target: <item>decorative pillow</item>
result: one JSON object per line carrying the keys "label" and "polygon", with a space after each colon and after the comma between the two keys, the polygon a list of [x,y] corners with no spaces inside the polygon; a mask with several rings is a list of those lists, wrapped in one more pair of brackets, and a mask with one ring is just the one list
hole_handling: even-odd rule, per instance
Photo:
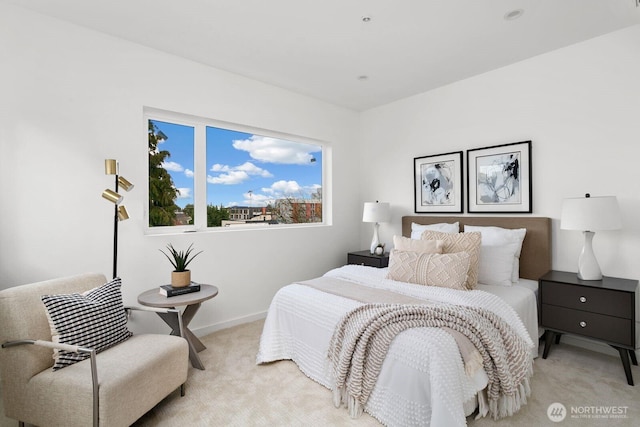
{"label": "decorative pillow", "polygon": [[516,249],[514,253],[513,267],[511,281],[515,284],[519,279],[519,260],[520,258],[522,245],[526,234],[526,228],[514,229],[509,229],[493,226],[472,226],[464,225],[464,232],[480,232],[482,235],[482,240],[481,245],[489,245],[494,246],[512,243],[516,243]]}
{"label": "decorative pillow", "polygon": [[478,282],[484,284],[490,285],[513,286],[512,276],[514,252],[518,244],[516,241],[508,244],[498,245],[486,245],[482,244],[480,248]]}
{"label": "decorative pillow", "polygon": [[[45,295],[41,297],[44,304],[51,328],[53,342],[75,345],[94,349],[98,352],[117,344],[129,338],[132,334],[127,327],[127,319],[122,300],[120,278],[116,278],[109,282],[82,294],[76,293],[71,294]],[[88,358],[89,354],[80,353],[78,354],[61,350],[54,350],[54,371]]]}
{"label": "decorative pillow", "polygon": [[419,240],[408,238],[401,236],[394,235],[393,240],[395,250],[406,251],[413,251],[423,253],[441,253],[445,242],[441,240]]}
{"label": "decorative pillow", "polygon": [[465,252],[446,254],[436,254],[422,253],[410,251],[401,251],[393,249],[390,254],[389,267],[388,272],[386,277],[393,280],[423,285],[444,287],[461,290],[467,290],[464,285],[467,277],[467,272],[469,268],[470,258],[469,254]]}
{"label": "decorative pillow", "polygon": [[412,239],[420,239],[423,232],[427,230],[436,231],[452,234],[456,234],[460,232],[459,226],[459,222],[452,223],[440,223],[425,225],[418,224],[416,223],[412,223],[412,227],[411,236]]}
{"label": "decorative pillow", "polygon": [[443,249],[443,253],[468,252],[470,259],[469,269],[465,285],[467,289],[474,289],[478,281],[479,257],[479,250],[481,242],[481,235],[479,232],[461,233],[451,234],[428,230],[423,232],[422,237],[423,240],[444,240],[445,244]]}

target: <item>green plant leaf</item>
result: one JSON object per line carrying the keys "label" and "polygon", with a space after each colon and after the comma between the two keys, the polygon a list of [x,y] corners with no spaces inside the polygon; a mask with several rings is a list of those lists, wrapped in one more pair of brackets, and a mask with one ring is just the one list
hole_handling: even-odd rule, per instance
{"label": "green plant leaf", "polygon": [[187,267],[191,262],[196,257],[204,251],[201,251],[193,255],[192,256],[193,248],[193,243],[184,251],[179,251],[174,248],[172,244],[168,243],[167,248],[169,255],[162,250],[160,250],[170,262],[174,268],[174,271],[181,272],[187,270]]}

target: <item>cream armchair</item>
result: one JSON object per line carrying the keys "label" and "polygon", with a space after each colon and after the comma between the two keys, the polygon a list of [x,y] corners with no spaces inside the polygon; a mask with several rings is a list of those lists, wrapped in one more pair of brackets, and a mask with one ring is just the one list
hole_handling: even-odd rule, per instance
{"label": "cream armchair", "polygon": [[[0,374],[5,416],[18,420],[21,426],[26,422],[38,426],[129,426],[173,391],[179,388],[183,396],[188,368],[188,345],[186,340],[177,336],[154,334],[136,334],[121,343],[96,354],[95,350],[52,342],[52,336],[44,305],[40,299],[41,295],[81,293],[104,284],[107,280],[103,275],[87,274],[14,287],[0,291]],[[53,348],[90,354],[90,358],[53,372]],[[138,308],[147,311],[175,312],[181,324],[180,313],[176,310]]]}

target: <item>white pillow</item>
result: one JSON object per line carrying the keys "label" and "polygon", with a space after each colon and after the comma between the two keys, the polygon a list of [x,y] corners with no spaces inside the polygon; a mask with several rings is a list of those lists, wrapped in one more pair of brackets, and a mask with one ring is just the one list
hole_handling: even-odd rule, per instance
{"label": "white pillow", "polygon": [[519,279],[519,261],[521,252],[522,244],[526,234],[526,228],[514,229],[509,229],[493,226],[474,226],[464,225],[464,232],[480,232],[482,235],[481,245],[497,246],[512,243],[517,243],[514,251],[512,267],[511,282],[516,283]]}
{"label": "white pillow", "polygon": [[518,242],[513,242],[500,245],[481,245],[479,252],[478,282],[484,284],[490,285],[509,286],[513,285],[512,281],[513,261]]}
{"label": "white pillow", "polygon": [[435,224],[423,225],[415,223],[412,223],[412,227],[411,236],[412,239],[420,239],[424,230],[437,231],[451,234],[455,234],[459,233],[459,222],[455,222],[453,223],[439,223]]}

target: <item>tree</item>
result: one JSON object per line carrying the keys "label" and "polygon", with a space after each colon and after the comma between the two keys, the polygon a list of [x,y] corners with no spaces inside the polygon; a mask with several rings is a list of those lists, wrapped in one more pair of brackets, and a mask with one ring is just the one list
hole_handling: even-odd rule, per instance
{"label": "tree", "polygon": [[229,210],[220,205],[220,208],[213,205],[207,205],[207,227],[218,227],[222,225],[222,220],[229,220],[230,215],[229,214]]}
{"label": "tree", "polygon": [[148,122],[148,146],[149,168],[149,226],[169,226],[174,225],[175,217],[175,212],[180,208],[174,203],[179,193],[173,182],[171,177],[167,170],[162,167],[163,162],[170,156],[170,152],[165,150],[159,151],[157,146],[161,141],[167,138],[150,119]]}
{"label": "tree", "polygon": [[194,224],[194,205],[192,204],[187,204],[182,210],[186,216],[190,217],[189,224],[192,225]]}

